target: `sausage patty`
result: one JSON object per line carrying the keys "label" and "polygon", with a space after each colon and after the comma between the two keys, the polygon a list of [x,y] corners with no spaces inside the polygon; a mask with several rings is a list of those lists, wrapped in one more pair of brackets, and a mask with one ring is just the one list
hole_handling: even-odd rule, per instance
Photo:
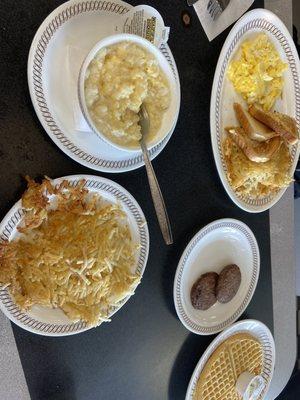
{"label": "sausage patty", "polygon": [[216,296],[218,301],[222,303],[226,303],[230,301],[236,294],[239,288],[241,281],[241,274],[240,270],[238,266],[234,264],[224,267],[219,276],[216,289]]}
{"label": "sausage patty", "polygon": [[212,306],[216,301],[216,287],[218,279],[218,274],[214,272],[209,272],[202,275],[194,284],[191,290],[190,296],[193,307],[200,310],[206,310]]}

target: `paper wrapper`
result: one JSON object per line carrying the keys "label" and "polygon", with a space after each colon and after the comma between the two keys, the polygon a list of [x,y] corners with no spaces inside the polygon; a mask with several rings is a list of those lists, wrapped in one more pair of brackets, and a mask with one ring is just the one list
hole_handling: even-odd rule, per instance
{"label": "paper wrapper", "polygon": [[253,4],[254,0],[230,0],[230,1],[227,7],[219,16],[216,20],[213,20],[209,13],[207,9],[208,0],[199,0],[194,4],[194,8],[198,16],[202,26],[210,42],[211,41],[222,32],[229,26],[242,16],[250,7]]}
{"label": "paper wrapper", "polygon": [[164,26],[164,22],[161,16],[157,10],[152,7],[145,5],[141,5],[135,7],[124,15],[121,16],[120,21],[116,27],[116,33],[126,33],[135,34],[144,38],[148,40],[153,44],[158,47],[163,43],[167,42],[169,35],[170,28]]}

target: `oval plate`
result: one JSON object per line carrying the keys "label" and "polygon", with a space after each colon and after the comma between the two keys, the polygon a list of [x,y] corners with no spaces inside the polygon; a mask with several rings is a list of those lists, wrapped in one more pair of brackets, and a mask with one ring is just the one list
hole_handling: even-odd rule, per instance
{"label": "oval plate", "polygon": [[[210,110],[210,122],[212,146],[216,165],[219,175],[224,187],[232,201],[242,209],[246,211],[255,213],[265,211],[274,205],[282,196],[286,189],[280,190],[277,194],[258,199],[254,199],[247,196],[240,196],[234,192],[227,179],[226,172],[226,166],[222,151],[222,141],[225,127],[236,124],[236,120],[233,109],[233,103],[236,101],[245,103],[239,94],[237,94],[226,76],[227,67],[244,40],[258,33],[265,32],[275,46],[280,55],[281,59],[288,63],[288,68],[284,74],[284,86],[282,95],[282,99],[277,100],[276,105],[276,110],[290,115],[296,119],[299,129],[300,121],[300,87],[299,83],[300,69],[298,54],[292,39],[287,29],[283,23],[276,15],[269,11],[262,9],[256,9],[245,14],[234,26],[230,32],[223,46],[217,65],[214,78],[212,92]],[[292,163],[290,172],[293,177],[299,156],[300,145],[299,143],[290,148]]]}
{"label": "oval plate", "polygon": [[[81,65],[87,54],[96,43],[105,37],[115,33],[115,28],[119,16],[130,10],[132,6],[122,1],[70,0],[55,9],[44,21],[39,28],[33,40],[28,57],[28,83],[32,102],[37,115],[46,132],[58,147],[71,158],[81,164],[94,170],[113,173],[124,172],[138,168],[144,165],[143,158],[141,152],[128,152],[117,149],[100,139],[88,128],[86,123],[82,124],[83,117],[77,117],[80,113],[77,90],[78,78]],[[177,68],[173,57],[168,45],[161,45],[160,49],[171,66],[177,85],[177,114],[174,119],[175,123],[168,135],[159,143],[149,151],[151,158],[155,158],[167,144],[175,128],[179,112],[180,98],[180,86]]]}
{"label": "oval plate", "polygon": [[[140,246],[136,258],[136,262],[132,270],[139,273],[142,277],[146,266],[149,250],[149,233],[145,217],[140,207],[132,195],[119,185],[107,179],[89,175],[75,175],[56,179],[51,182],[58,184],[63,180],[67,180],[75,185],[82,179],[86,180],[85,186],[90,192],[99,194],[104,199],[110,202],[119,203],[127,216],[133,240],[137,242]],[[11,297],[8,290],[0,286],[0,309],[8,318],[19,326],[33,333],[49,336],[64,336],[79,333],[89,329],[84,322],[80,321],[75,323],[69,320],[63,312],[59,309],[52,309],[48,307],[34,306],[30,311],[26,312],[20,310]],[[20,199],[5,216],[0,225],[0,240],[12,240],[17,234],[17,227],[22,220],[23,215]],[[132,296],[129,296],[116,307],[111,308],[109,315],[110,317],[121,308],[128,300]]]}
{"label": "oval plate", "polygon": [[185,400],[194,400],[194,398],[196,387],[200,374],[209,358],[221,343],[232,335],[240,333],[248,333],[255,337],[262,345],[264,362],[262,375],[266,383],[265,389],[259,399],[263,399],[267,392],[272,378],[275,362],[275,346],[273,337],[268,327],[259,321],[250,319],[237,322],[225,330],[215,338],[200,359],[193,373],[187,389]]}
{"label": "oval plate", "polygon": [[[254,235],[247,225],[237,220],[231,219],[222,219],[211,223],[199,231],[191,240],[184,251],[177,268],[174,283],[174,302],[178,317],[185,327],[194,333],[202,335],[209,335],[217,333],[226,328],[238,319],[249,303],[254,293],[258,281],[260,265],[260,258],[258,245]],[[231,301],[225,304],[217,302],[207,310],[203,311],[195,309],[191,304],[190,295],[191,289],[196,280],[203,274],[212,271],[219,273],[228,264],[235,264],[239,266],[241,273],[241,284],[236,294]]]}

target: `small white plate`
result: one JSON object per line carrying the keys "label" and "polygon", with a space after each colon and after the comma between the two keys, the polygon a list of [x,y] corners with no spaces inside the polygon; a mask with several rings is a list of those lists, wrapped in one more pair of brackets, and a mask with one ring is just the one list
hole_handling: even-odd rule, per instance
{"label": "small white plate", "polygon": [[[254,293],[259,275],[260,263],[260,257],[258,245],[254,235],[247,225],[237,220],[231,219],[222,219],[214,222],[201,229],[192,239],[187,246],[178,264],[174,282],[174,300],[176,311],[180,320],[186,328],[194,333],[202,335],[210,335],[221,331],[238,319],[249,303]],[[191,304],[190,295],[191,289],[196,280],[204,273],[213,271],[219,274],[225,265],[234,264],[239,266],[241,273],[241,283],[237,293],[231,301],[225,304],[217,302],[207,310],[203,311],[195,309]]]}
{"label": "small white plate", "polygon": [[[300,85],[299,81],[300,71],[299,57],[292,38],[284,24],[276,15],[269,11],[264,9],[255,9],[245,14],[232,28],[224,44],[218,60],[213,83],[210,108],[210,116],[211,138],[214,156],[216,165],[220,178],[227,193],[234,203],[246,211],[255,213],[264,211],[268,209],[278,202],[286,189],[280,190],[277,194],[258,199],[254,199],[247,196],[240,196],[232,189],[226,175],[226,165],[222,150],[222,144],[225,127],[238,124],[233,109],[233,102],[245,103],[241,96],[235,92],[233,86],[227,77],[227,67],[236,54],[244,40],[248,39],[260,33],[265,33],[278,51],[282,60],[288,64],[288,68],[284,74],[284,84],[282,98],[278,99],[275,106],[276,110],[287,114],[295,118],[299,129],[300,125]],[[290,174],[293,176],[299,156],[300,146],[300,142],[290,148],[292,163]]]}
{"label": "small white plate", "polygon": [[[82,179],[86,180],[85,186],[90,192],[99,194],[104,200],[114,203],[118,202],[127,216],[130,229],[133,239],[141,247],[137,250],[135,265],[132,266],[132,272],[138,272],[142,278],[146,266],[149,250],[149,233],[145,217],[140,207],[132,195],[119,185],[110,180],[100,177],[89,175],[75,175],[56,179],[52,181],[55,185],[66,179],[75,185]],[[65,336],[82,332],[90,328],[86,326],[86,323],[81,321],[74,323],[59,309],[53,309],[48,307],[38,306],[34,306],[29,312],[24,312],[20,310],[11,297],[8,290],[0,286],[0,308],[5,315],[13,322],[24,329],[34,333],[49,336]],[[22,220],[24,214],[21,205],[20,199],[5,216],[0,225],[0,240],[13,240],[18,234],[17,227]],[[110,317],[122,307],[131,296],[127,296],[117,307],[111,308],[109,315]]]}
{"label": "small white plate", "polygon": [[[33,105],[40,121],[49,136],[60,149],[71,158],[83,165],[98,171],[118,173],[136,169],[144,165],[141,152],[128,152],[117,149],[100,139],[90,130],[86,131],[74,117],[74,109],[77,116],[80,111],[77,89],[78,79],[80,68],[85,58],[94,45],[102,39],[115,33],[115,28],[120,16],[130,10],[132,6],[122,1],[70,0],[55,9],[44,21],[39,28],[32,42],[28,60],[28,84]],[[175,122],[173,127],[166,137],[150,150],[150,155],[153,160],[164,148],[172,135],[177,121],[180,101],[180,86],[177,68],[173,57],[168,45],[161,45],[160,49],[170,65],[177,84],[177,113],[174,117]]]}
{"label": "small white plate", "polygon": [[275,346],[273,337],[268,327],[259,321],[250,319],[237,322],[225,330],[216,337],[209,346],[200,359],[193,373],[187,389],[185,400],[194,400],[194,395],[199,377],[207,361],[220,344],[233,335],[240,333],[248,333],[256,338],[261,343],[263,350],[263,369],[262,376],[266,382],[266,386],[260,398],[262,400],[267,393],[273,374],[275,362]]}

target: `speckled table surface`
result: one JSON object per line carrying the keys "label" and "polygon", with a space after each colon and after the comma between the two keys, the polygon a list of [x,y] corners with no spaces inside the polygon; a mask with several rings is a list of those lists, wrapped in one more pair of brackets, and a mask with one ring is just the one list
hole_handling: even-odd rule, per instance
{"label": "speckled table surface", "polygon": [[1,312],[0,314],[0,363],[1,367],[0,374],[0,396],[1,400],[30,400],[29,394],[24,374],[19,357],[10,322]]}
{"label": "speckled table surface", "polygon": [[[113,322],[77,336],[58,339],[35,336],[13,325],[16,347],[9,323],[0,316],[0,324],[2,331],[0,350],[1,364],[10,364],[13,368],[1,369],[0,400],[29,398],[18,354],[19,352],[31,399],[113,399],[121,397],[125,399],[183,399],[192,372],[199,358],[213,337],[200,337],[189,333],[180,323],[175,314],[172,296],[173,280],[178,260],[186,244],[196,231],[209,222],[218,218],[229,217],[240,219],[249,225],[257,237],[261,252],[261,274],[256,292],[243,317],[259,319],[273,329],[273,311],[270,255],[269,214],[251,215],[239,210],[227,197],[221,185],[214,165],[209,136],[209,103],[212,80],[217,59],[228,30],[209,44],[193,10],[189,8],[192,18],[190,27],[185,28],[181,22],[181,14],[185,6],[183,1],[161,2],[155,0],[146,2],[157,8],[164,17],[166,24],[172,28],[169,44],[177,63],[182,87],[182,104],[179,120],[172,140],[154,163],[165,197],[173,227],[175,245],[168,248],[163,245],[148,191],[144,169],[107,177],[113,179],[128,189],[137,199],[144,211],[149,224],[151,239],[151,250],[144,279],[135,296],[114,318]],[[36,117],[29,98],[26,77],[26,62],[30,44],[36,30],[45,17],[62,1],[57,0],[19,1],[2,0],[0,10],[3,56],[1,60],[0,77],[3,95],[0,100],[0,127],[2,138],[0,142],[0,167],[3,172],[0,201],[0,211],[2,215],[14,204],[25,186],[19,175],[27,173],[34,177],[40,174],[55,177],[77,173],[95,173],[72,161],[59,151],[44,132]],[[262,6],[262,1],[255,1],[254,6]],[[133,6],[139,1],[131,1]]]}
{"label": "speckled table surface", "polygon": [[[296,331],[297,333],[296,317],[295,256],[294,225],[294,191],[292,185],[278,204],[270,210],[270,240],[272,272],[273,310],[274,336],[276,348],[276,366],[271,386],[269,390],[268,398],[272,399],[276,398],[288,381],[292,373],[296,360],[297,348]],[[265,0],[265,7],[279,16],[292,34],[292,0]]]}

